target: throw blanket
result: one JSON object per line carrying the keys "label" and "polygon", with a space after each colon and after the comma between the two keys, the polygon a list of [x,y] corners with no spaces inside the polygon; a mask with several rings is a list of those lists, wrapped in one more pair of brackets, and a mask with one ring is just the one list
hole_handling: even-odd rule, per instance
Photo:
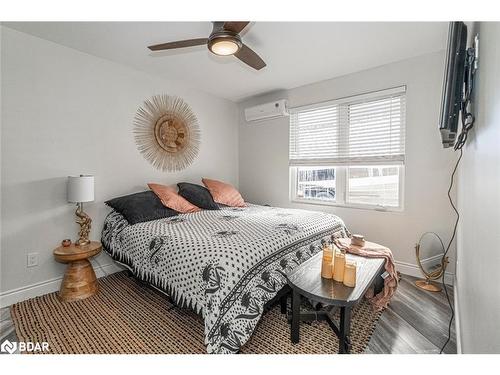
{"label": "throw blanket", "polygon": [[363,247],[351,245],[351,239],[347,238],[339,238],[334,241],[339,248],[353,254],[365,257],[385,258],[385,269],[388,275],[384,280],[384,289],[378,294],[373,297],[373,291],[371,288],[371,295],[366,296],[372,304],[374,310],[379,311],[385,308],[389,304],[390,300],[396,291],[398,284],[398,278],[392,253],[390,249],[381,245],[371,242],[366,241]]}
{"label": "throw blanket", "polygon": [[244,208],[234,208],[226,207],[219,210],[207,210],[131,225],[118,212],[112,211],[105,220],[102,236],[103,248],[115,259],[131,267],[135,276],[166,292],[178,306],[192,308],[204,318],[205,330],[205,341],[208,353],[235,353],[249,339],[263,312],[264,305],[273,298],[286,283],[285,274],[321,250],[322,242],[338,237],[346,237],[348,233],[341,219],[333,215],[312,211],[251,205]]}

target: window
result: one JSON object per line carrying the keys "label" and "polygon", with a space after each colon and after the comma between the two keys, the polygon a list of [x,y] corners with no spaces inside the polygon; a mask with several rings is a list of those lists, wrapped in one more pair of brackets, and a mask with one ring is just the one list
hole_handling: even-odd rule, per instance
{"label": "window", "polygon": [[291,199],[299,201],[384,209],[401,209],[405,153],[405,86],[396,88],[292,109],[290,119],[290,153]]}
{"label": "window", "polygon": [[370,166],[366,167],[349,167],[347,170],[347,188],[346,203],[390,207],[399,207],[399,193],[400,169],[396,166]]}
{"label": "window", "polygon": [[335,174],[335,168],[313,167],[297,167],[297,185],[296,194],[298,198],[305,199],[320,200],[332,202],[335,202],[336,185]]}

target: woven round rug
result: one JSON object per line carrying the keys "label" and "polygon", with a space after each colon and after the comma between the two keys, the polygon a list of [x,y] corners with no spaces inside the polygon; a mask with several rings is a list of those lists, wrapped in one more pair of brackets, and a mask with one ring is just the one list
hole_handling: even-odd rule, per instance
{"label": "woven round rug", "polygon": [[[57,298],[57,294],[53,293],[15,304],[11,308],[11,314],[19,341],[42,342],[49,342],[49,351],[44,353],[61,354],[69,353],[74,354],[117,354],[135,353],[140,354],[206,354],[203,335],[204,327],[202,319],[192,311],[175,307],[166,296],[127,276],[124,271],[99,279],[99,293],[87,299],[70,303],[63,303]],[[326,322],[300,323],[300,343],[292,344],[290,338],[290,327],[285,316],[277,306],[263,316],[250,340],[242,348],[240,353],[257,354],[325,354],[338,352],[338,339]],[[363,301],[354,309],[351,322],[352,353],[362,353],[366,347],[373,332],[380,313],[373,312],[368,302]]]}

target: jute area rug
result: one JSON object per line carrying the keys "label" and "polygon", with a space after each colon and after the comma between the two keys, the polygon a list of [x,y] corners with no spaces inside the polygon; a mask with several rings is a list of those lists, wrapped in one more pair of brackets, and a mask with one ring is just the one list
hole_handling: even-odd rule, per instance
{"label": "jute area rug", "polygon": [[[56,292],[12,305],[11,313],[19,341],[49,342],[49,353],[59,354],[70,353],[124,353],[169,354],[206,354],[203,334],[204,328],[202,319],[192,311],[175,307],[163,294],[154,290],[127,276],[124,271],[99,279],[100,290],[98,294],[85,300],[69,303],[63,303],[58,300]],[[250,340],[243,347],[240,353],[267,354],[322,354],[338,352],[338,340],[326,322],[301,323],[300,343],[293,345],[290,340],[290,328],[285,316],[281,314],[278,306],[263,316]],[[351,330],[352,353],[362,353],[367,345],[381,313],[374,313],[367,302],[363,300],[353,312]]]}

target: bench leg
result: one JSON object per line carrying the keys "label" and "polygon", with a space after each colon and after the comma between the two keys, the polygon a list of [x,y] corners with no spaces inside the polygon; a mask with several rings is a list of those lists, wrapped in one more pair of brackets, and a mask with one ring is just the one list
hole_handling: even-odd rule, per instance
{"label": "bench leg", "polygon": [[350,333],[351,311],[351,307],[341,307],[340,315],[339,334],[340,332],[339,343],[339,354],[349,354],[351,346],[350,339]]}
{"label": "bench leg", "polygon": [[294,289],[293,291],[292,298],[292,311],[291,334],[291,339],[292,343],[298,343],[299,341],[299,335],[300,313],[300,307],[301,297],[299,293]]}
{"label": "bench leg", "polygon": [[280,306],[281,314],[286,314],[287,312],[288,295],[286,294],[280,298]]}
{"label": "bench leg", "polygon": [[383,290],[384,286],[384,280],[381,276],[382,273],[386,271],[383,268],[381,272],[376,278],[373,286],[374,288],[374,293],[375,295],[379,293]]}

